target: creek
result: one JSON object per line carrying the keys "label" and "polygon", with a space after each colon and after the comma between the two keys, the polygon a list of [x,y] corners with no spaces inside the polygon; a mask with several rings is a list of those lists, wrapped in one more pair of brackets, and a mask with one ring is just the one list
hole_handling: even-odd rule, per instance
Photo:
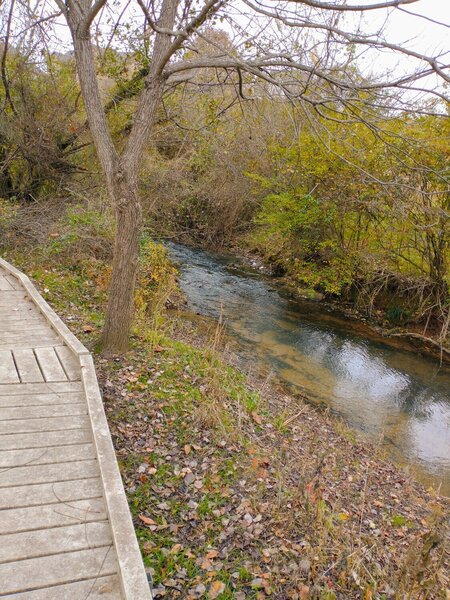
{"label": "creek", "polygon": [[291,299],[280,290],[272,279],[251,271],[234,256],[224,256],[172,242],[165,242],[172,258],[180,267],[180,285],[186,296],[191,311],[206,317],[222,318],[228,334],[233,338],[240,363],[245,370],[256,366],[285,385],[291,393],[300,392],[314,402],[326,405],[374,442],[382,444],[394,460],[408,466],[414,476],[426,485],[440,486],[441,493],[450,495],[450,369],[420,355],[373,340],[360,324],[319,303]]}

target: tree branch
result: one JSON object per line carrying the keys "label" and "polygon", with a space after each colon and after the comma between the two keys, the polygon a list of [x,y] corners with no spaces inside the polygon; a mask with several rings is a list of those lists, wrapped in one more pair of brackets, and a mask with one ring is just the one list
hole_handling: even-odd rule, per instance
{"label": "tree branch", "polygon": [[388,0],[370,5],[358,5],[336,4],[327,2],[323,2],[315,0],[289,0],[289,2],[294,2],[306,5],[315,8],[336,11],[354,11],[361,12],[369,10],[383,9],[393,7],[397,7],[418,2],[420,0]]}
{"label": "tree branch", "polygon": [[91,25],[96,16],[105,5],[108,0],[96,0],[92,7],[90,9],[87,14],[84,18],[81,24],[81,30],[84,34],[88,33]]}
{"label": "tree branch", "polygon": [[226,2],[226,0],[208,0],[201,11],[188,23],[186,27],[178,36],[174,41],[171,47],[167,51],[166,56],[164,56],[161,62],[161,71],[173,55],[181,46],[184,41],[197,29],[201,26],[210,15],[218,11]]}
{"label": "tree branch", "polygon": [[67,14],[67,7],[63,0],[55,0],[55,2],[59,8],[61,12],[65,15]]}
{"label": "tree branch", "polygon": [[347,42],[353,44],[368,46],[376,48],[384,48],[427,62],[441,78],[450,83],[450,76],[445,73],[443,69],[448,69],[450,65],[439,65],[436,59],[395,44],[390,43],[381,39],[376,39],[366,36],[354,35],[329,24],[318,23],[308,20],[296,20],[288,19],[277,11],[273,12],[256,5],[250,0],[243,0],[247,6],[265,16],[279,20],[288,27],[307,28],[317,30],[323,30],[341,37]]}

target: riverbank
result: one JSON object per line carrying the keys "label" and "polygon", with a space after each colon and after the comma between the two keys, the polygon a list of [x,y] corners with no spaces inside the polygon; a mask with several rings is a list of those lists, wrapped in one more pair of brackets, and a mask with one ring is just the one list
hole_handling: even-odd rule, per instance
{"label": "riverbank", "polygon": [[[130,352],[122,356],[95,356],[109,422],[145,563],[153,578],[156,598],[279,599],[331,599],[444,598],[449,584],[446,550],[448,502],[410,480],[404,471],[388,462],[379,449],[363,441],[339,420],[259,379],[251,381],[227,364],[229,357],[218,330],[205,331],[162,309],[150,321],[143,313],[135,328]],[[50,260],[38,252],[14,258],[36,281],[43,294],[87,345],[93,349],[100,330],[109,270],[101,260]]]}

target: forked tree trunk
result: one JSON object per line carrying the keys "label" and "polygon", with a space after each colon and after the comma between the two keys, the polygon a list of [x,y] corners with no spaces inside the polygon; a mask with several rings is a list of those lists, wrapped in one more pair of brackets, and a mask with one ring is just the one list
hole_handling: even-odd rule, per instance
{"label": "forked tree trunk", "polygon": [[[156,118],[157,110],[163,94],[164,80],[161,76],[161,70],[171,55],[169,51],[172,45],[171,36],[165,33],[156,33],[150,70],[136,109],[130,134],[124,151],[120,155],[116,150],[109,129],[100,93],[96,70],[96,63],[89,31],[92,20],[107,0],[98,0],[94,3],[90,0],[59,3],[71,30],[79,81],[90,129],[99,159],[106,178],[108,190],[116,220],[116,229],[112,272],[106,318],[101,340],[102,349],[119,352],[128,348],[134,309],[134,292],[139,257],[140,239],[142,228],[141,206],[138,197],[138,177],[145,145]],[[159,22],[160,26],[171,31],[175,22],[178,0],[163,0]]]}

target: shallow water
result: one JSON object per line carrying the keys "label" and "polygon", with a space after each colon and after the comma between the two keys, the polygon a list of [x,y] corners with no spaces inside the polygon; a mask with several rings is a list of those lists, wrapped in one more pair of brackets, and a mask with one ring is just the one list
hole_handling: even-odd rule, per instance
{"label": "shallow water", "polygon": [[396,460],[410,465],[413,472],[424,484],[441,485],[441,493],[450,494],[450,370],[416,354],[387,346],[364,337],[354,321],[345,318],[316,303],[288,299],[272,287],[269,279],[236,267],[236,258],[218,255],[178,244],[167,243],[170,253],[181,269],[180,284],[188,299],[189,308],[196,313],[217,318],[221,315],[230,334],[237,340],[238,352],[242,360],[259,364],[292,389],[303,392],[314,401],[325,403],[345,418],[348,423],[384,445]]}

